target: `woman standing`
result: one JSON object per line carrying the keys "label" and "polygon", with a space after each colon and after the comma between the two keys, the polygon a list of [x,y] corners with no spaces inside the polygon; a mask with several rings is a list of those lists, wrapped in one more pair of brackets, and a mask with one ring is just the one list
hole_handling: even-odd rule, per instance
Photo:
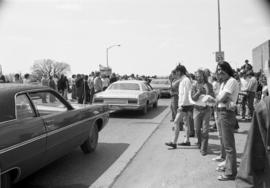
{"label": "woman standing", "polygon": [[196,73],[196,81],[197,81],[192,87],[191,93],[191,97],[194,102],[193,118],[194,120],[195,129],[198,141],[197,144],[199,148],[202,155],[207,155],[208,142],[209,134],[209,124],[211,112],[210,106],[209,106],[204,102],[202,101],[204,96],[207,95],[214,97],[214,94],[212,85],[208,82],[208,78],[204,72],[204,71],[199,69]]}

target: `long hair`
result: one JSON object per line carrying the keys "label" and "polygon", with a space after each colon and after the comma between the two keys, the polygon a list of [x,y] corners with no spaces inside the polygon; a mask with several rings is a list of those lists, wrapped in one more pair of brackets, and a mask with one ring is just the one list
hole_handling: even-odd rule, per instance
{"label": "long hair", "polygon": [[199,69],[195,72],[198,74],[202,75],[203,77],[203,79],[204,83],[208,83],[208,77],[205,71],[201,69]]}
{"label": "long hair", "polygon": [[182,75],[186,75],[186,77],[188,73],[184,65],[181,65],[180,63],[176,66],[175,71],[179,71]]}
{"label": "long hair", "polygon": [[216,73],[219,66],[221,69],[222,70],[228,74],[229,76],[234,77],[234,72],[229,63],[225,61],[221,61],[223,62],[219,62],[217,66]]}

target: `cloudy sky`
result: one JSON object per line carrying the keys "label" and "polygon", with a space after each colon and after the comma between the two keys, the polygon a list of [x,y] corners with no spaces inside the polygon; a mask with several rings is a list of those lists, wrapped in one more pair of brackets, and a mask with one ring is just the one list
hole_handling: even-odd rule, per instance
{"label": "cloudy sky", "polygon": [[[214,70],[216,65],[214,52],[218,50],[217,5],[217,0],[4,0],[0,8],[0,63],[5,74],[19,72],[24,73],[29,72],[34,60],[49,58],[71,64],[71,73],[89,73],[98,69],[99,64],[106,65],[106,48],[112,45],[121,44],[121,47],[114,47],[109,50],[109,64],[115,73],[124,74],[168,75],[178,62],[182,62],[191,73],[201,67]],[[235,68],[241,66],[246,58],[252,60],[252,49],[258,45],[270,39],[270,21],[269,12],[262,0],[220,0],[221,8],[222,48],[225,52],[225,58]]]}

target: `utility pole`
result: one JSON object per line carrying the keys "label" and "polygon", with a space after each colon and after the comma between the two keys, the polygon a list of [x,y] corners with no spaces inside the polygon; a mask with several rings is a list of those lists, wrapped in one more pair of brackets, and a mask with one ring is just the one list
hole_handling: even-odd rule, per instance
{"label": "utility pole", "polygon": [[218,51],[216,53],[216,62],[220,62],[224,61],[224,51],[222,51],[221,46],[221,28],[220,13],[220,0],[217,0],[218,8]]}
{"label": "utility pole", "polygon": [[218,32],[219,46],[219,52],[221,52],[221,31],[220,16],[220,0],[216,0],[218,1]]}

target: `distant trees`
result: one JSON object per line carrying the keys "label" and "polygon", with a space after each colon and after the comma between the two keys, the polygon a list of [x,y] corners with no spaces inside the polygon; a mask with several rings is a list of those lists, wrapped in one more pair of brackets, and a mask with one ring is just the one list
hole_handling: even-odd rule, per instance
{"label": "distant trees", "polygon": [[58,62],[50,59],[43,59],[41,60],[36,60],[31,68],[32,70],[32,75],[38,80],[40,80],[43,75],[54,76],[59,76],[62,74],[68,74],[66,73],[70,72],[70,65],[66,63],[62,62]]}

